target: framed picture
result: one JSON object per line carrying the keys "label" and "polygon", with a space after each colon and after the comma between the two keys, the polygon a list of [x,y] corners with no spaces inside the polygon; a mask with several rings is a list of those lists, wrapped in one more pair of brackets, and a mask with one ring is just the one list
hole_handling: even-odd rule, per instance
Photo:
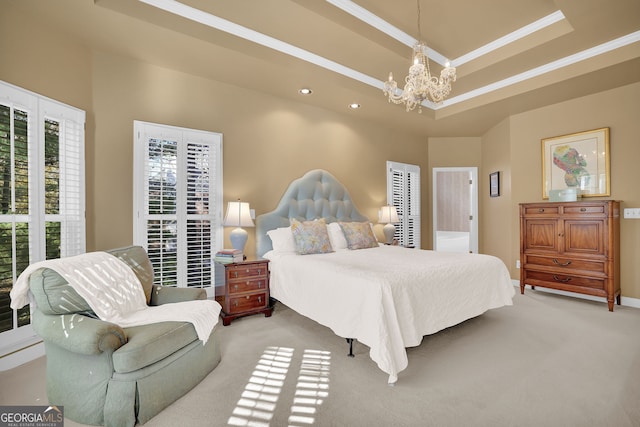
{"label": "framed picture", "polygon": [[542,139],[542,181],[543,199],[548,199],[551,190],[577,189],[582,197],[603,197],[610,196],[610,157],[609,128],[601,128],[582,132],[549,138]]}
{"label": "framed picture", "polygon": [[500,187],[499,176],[499,172],[494,172],[490,174],[490,180],[489,178],[490,186],[490,197],[496,197],[500,196]]}

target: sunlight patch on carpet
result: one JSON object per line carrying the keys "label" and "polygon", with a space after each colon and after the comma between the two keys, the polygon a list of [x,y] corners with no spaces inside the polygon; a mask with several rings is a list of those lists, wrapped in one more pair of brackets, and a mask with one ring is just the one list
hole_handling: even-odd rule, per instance
{"label": "sunlight patch on carpet", "polygon": [[[249,379],[227,424],[231,426],[264,427],[270,427],[289,372],[294,358],[294,348],[269,346],[265,349]],[[331,358],[331,353],[327,351],[306,349],[303,354],[297,378],[293,377],[291,381],[296,382],[288,423],[289,427],[306,427],[314,424],[317,411],[329,394],[329,381]]]}

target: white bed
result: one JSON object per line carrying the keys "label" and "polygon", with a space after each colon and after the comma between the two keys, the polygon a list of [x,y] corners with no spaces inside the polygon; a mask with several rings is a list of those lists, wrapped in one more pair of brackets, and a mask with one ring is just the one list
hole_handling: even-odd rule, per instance
{"label": "white bed", "polygon": [[[515,291],[504,263],[496,257],[474,254],[445,253],[383,245],[363,249],[351,250],[332,239],[334,252],[300,255],[288,245],[277,244],[275,250],[267,233],[273,235],[276,229],[281,237],[291,218],[307,222],[321,217],[328,223],[362,222],[368,220],[356,210],[345,188],[326,171],[316,170],[293,182],[274,211],[260,216],[256,219],[258,255],[270,259],[271,296],[297,312],[333,330],[338,336],[356,339],[370,348],[370,356],[383,372],[389,374],[389,383],[396,383],[399,373],[409,365],[405,348],[420,345],[423,337],[477,316],[491,309],[511,304]],[[337,227],[334,223],[331,227],[333,237]]]}

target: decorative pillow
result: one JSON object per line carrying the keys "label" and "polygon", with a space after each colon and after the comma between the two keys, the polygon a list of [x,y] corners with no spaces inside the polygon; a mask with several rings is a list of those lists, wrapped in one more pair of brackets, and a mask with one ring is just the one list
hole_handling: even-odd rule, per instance
{"label": "decorative pillow", "polygon": [[291,227],[282,227],[273,230],[269,230],[267,233],[272,242],[272,246],[274,251],[285,252],[296,252],[296,246],[292,232]]}
{"label": "decorative pillow", "polygon": [[347,242],[348,248],[352,250],[370,248],[379,246],[369,222],[340,222],[340,228],[341,227]]}
{"label": "decorative pillow", "polygon": [[301,255],[334,252],[330,242],[325,221],[323,218],[312,221],[305,221],[301,222],[293,218],[291,220],[291,229],[294,239],[296,247],[296,252]]}
{"label": "decorative pillow", "polygon": [[327,225],[327,228],[331,244],[334,251],[340,250],[349,248],[341,227],[337,222],[332,222]]}

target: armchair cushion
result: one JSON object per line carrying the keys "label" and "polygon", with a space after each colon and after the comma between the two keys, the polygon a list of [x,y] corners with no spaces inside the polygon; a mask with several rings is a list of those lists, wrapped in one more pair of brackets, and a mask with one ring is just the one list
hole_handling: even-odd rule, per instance
{"label": "armchair cushion", "polygon": [[140,246],[130,246],[126,247],[106,251],[122,260],[132,269],[139,280],[143,288],[147,303],[148,305],[150,303],[153,286],[153,280],[154,274],[153,267],[144,248]]}
{"label": "armchair cushion", "polygon": [[38,308],[42,313],[50,315],[62,315],[74,313],[93,313],[91,308],[84,298],[81,297],[65,279],[56,272],[48,268],[41,268],[31,273],[29,281],[30,289],[35,299]]}
{"label": "armchair cushion", "polygon": [[125,373],[135,371],[151,365],[165,358],[198,339],[196,332],[191,324],[184,322],[161,322],[155,324],[125,328],[128,338],[128,342],[113,353],[113,359],[114,371],[118,373]]}

